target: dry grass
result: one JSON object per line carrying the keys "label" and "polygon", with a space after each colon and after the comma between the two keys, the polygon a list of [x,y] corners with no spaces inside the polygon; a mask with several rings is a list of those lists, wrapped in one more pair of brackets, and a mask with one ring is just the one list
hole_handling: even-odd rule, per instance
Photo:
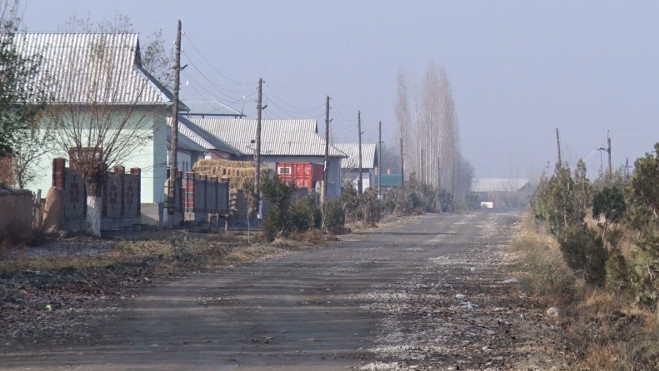
{"label": "dry grass", "polygon": [[276,255],[283,253],[283,250],[274,246],[266,245],[253,245],[251,246],[245,246],[237,248],[232,251],[226,256],[226,261],[231,262],[244,263]]}
{"label": "dry grass", "polygon": [[572,301],[575,294],[581,283],[567,266],[563,259],[557,243],[549,236],[531,229],[526,225],[518,231],[518,236],[510,246],[510,256],[516,263],[520,278],[520,287],[522,291],[529,295],[541,296],[550,305],[561,306]]}
{"label": "dry grass", "polygon": [[[633,298],[627,297],[620,293],[605,289],[591,289],[578,280],[564,262],[557,243],[551,236],[541,231],[527,217],[509,251],[517,264],[520,276],[520,288],[529,294],[535,295],[549,306],[560,306],[567,315],[560,323],[565,330],[565,341],[574,361],[572,365],[573,369],[594,370],[659,370],[659,327],[657,313],[638,308],[633,305]],[[623,251],[628,247],[627,236],[623,236],[622,243]]]}
{"label": "dry grass", "polygon": [[337,237],[331,234],[326,234],[319,230],[315,229],[304,231],[298,231],[292,232],[290,236],[277,238],[272,243],[273,246],[290,249],[301,249],[312,248],[326,245],[332,242],[338,241]]}

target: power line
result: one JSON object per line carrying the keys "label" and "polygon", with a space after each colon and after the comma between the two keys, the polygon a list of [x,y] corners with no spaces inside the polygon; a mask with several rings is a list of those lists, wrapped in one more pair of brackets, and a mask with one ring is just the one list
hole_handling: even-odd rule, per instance
{"label": "power line", "polygon": [[[197,86],[204,90],[212,96],[217,96],[217,93],[223,97],[221,100],[225,101],[225,103],[231,104],[235,104],[239,103],[243,101],[243,97],[249,97],[254,96],[257,92],[251,92],[251,93],[240,98],[237,98],[226,93],[219,89],[215,92],[212,91],[203,84],[196,80],[190,73],[184,72],[186,79],[191,81],[196,84],[192,88],[198,93],[200,92],[195,88]],[[209,82],[212,87],[217,87],[211,82]]]}
{"label": "power line", "polygon": [[316,112],[323,108],[324,107],[324,103],[321,104],[315,107],[308,109],[303,109],[288,103],[268,84],[266,82],[265,86],[272,94],[274,97],[278,99],[282,106],[287,106],[289,111],[291,111],[301,113],[305,113]]}
{"label": "power line", "polygon": [[217,90],[222,91],[228,92],[230,94],[238,94],[243,95],[250,91],[252,89],[248,90],[238,91],[234,91],[221,87],[217,84],[204,73],[195,63],[190,60],[188,62],[206,81]]}
{"label": "power line", "polygon": [[196,51],[203,60],[218,74],[227,80],[237,85],[246,86],[253,86],[253,84],[251,83],[245,83],[237,81],[227,76],[217,69],[199,50],[192,41],[188,35],[184,35],[192,48]]}

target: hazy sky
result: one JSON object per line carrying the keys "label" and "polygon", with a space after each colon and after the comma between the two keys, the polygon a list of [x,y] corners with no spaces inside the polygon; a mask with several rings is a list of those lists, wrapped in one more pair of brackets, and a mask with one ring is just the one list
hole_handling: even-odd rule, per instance
{"label": "hazy sky", "polygon": [[180,19],[184,28],[182,64],[189,64],[182,76],[182,99],[215,98],[253,117],[255,110],[256,86],[260,76],[264,79],[265,118],[317,117],[323,125],[325,96],[331,96],[332,131],[336,141],[356,142],[357,110],[361,110],[365,141],[377,142],[377,122],[382,121],[385,132],[382,137],[389,145],[395,142],[396,75],[400,69],[419,83],[430,62],[447,70],[457,111],[463,155],[474,165],[477,177],[525,177],[541,172],[550,160],[552,169],[556,160],[555,128],[560,130],[563,157],[573,165],[580,158],[586,158],[590,176],[599,171],[602,152],[594,150],[606,141],[607,129],[612,139],[613,164],[616,168],[652,150],[659,137],[659,1],[352,1],[348,0],[316,1],[259,1],[51,0],[23,0],[23,23],[29,32],[58,32],[72,14],[96,22],[113,20],[116,14],[128,14],[144,45],[155,31],[161,30],[167,42],[175,40],[176,20]]}

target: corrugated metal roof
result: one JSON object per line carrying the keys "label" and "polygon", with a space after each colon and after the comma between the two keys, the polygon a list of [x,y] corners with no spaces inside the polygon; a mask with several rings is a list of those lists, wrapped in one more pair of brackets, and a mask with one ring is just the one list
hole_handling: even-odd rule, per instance
{"label": "corrugated metal roof", "polygon": [[[184,117],[179,117],[179,124],[178,129],[179,133],[197,144],[207,150],[216,149],[235,154],[239,154],[239,151],[210,134],[201,129]],[[167,117],[167,123],[171,128],[172,119],[171,117]]]}
{"label": "corrugated metal roof", "polygon": [[190,109],[187,115],[198,115],[219,116],[240,117],[244,116],[242,113],[234,109],[223,104],[216,100],[186,100],[186,104]]}
{"label": "corrugated metal roof", "polygon": [[525,178],[475,178],[472,182],[472,192],[509,192],[518,191],[529,183],[529,179]]}
{"label": "corrugated metal roof", "polygon": [[49,85],[51,92],[50,98],[56,103],[76,103],[87,104],[91,103],[132,104],[170,104],[172,100],[170,94],[146,72],[140,66],[138,60],[138,34],[132,33],[19,33],[14,36],[15,45],[18,52],[25,56],[41,55],[42,59],[37,82]]}
{"label": "corrugated metal roof", "polygon": [[[335,147],[340,151],[346,154],[348,158],[341,160],[341,166],[344,169],[359,169],[359,144],[335,144]],[[374,169],[377,163],[376,152],[376,143],[362,143],[362,169]]]}
{"label": "corrugated metal roof", "polygon": [[[177,140],[177,145],[178,149],[180,149],[192,151],[201,152],[205,151],[205,148],[183,134],[180,131]],[[168,131],[167,138],[168,143],[171,143],[171,131]]]}
{"label": "corrugated metal roof", "polygon": [[[325,150],[325,140],[316,133],[317,124],[315,119],[290,119],[286,120],[264,119],[262,123],[261,136],[261,154],[267,156],[324,156]],[[189,128],[209,142],[208,134],[245,155],[254,154],[255,144],[251,142],[255,139],[257,119],[236,118],[198,117],[191,116],[186,119],[179,120],[179,122],[186,120]],[[343,153],[337,150],[334,146],[329,146],[329,157],[347,157]]]}

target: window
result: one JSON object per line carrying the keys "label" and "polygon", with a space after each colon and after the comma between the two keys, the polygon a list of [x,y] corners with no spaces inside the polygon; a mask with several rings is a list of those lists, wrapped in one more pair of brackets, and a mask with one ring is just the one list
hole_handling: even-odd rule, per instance
{"label": "window", "polygon": [[280,174],[291,174],[291,167],[279,167],[277,173]]}

